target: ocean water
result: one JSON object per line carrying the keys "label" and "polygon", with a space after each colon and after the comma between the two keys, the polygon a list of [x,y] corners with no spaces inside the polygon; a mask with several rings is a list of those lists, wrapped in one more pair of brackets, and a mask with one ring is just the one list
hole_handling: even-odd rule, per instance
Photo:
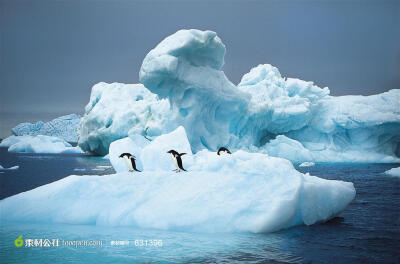
{"label": "ocean water", "polygon": [[[127,227],[110,227],[54,224],[52,225],[1,222],[0,237],[0,263],[47,263],[58,262],[67,263],[71,262],[96,263],[400,263],[400,178],[386,176],[383,172],[400,164],[317,164],[312,167],[296,167],[300,171],[324,178],[350,181],[354,183],[357,193],[355,200],[337,217],[325,223],[309,226],[301,226],[268,234],[235,233],[231,234],[207,234],[135,229]],[[0,164],[4,167],[19,165],[21,169],[0,173],[1,199],[57,180],[72,174],[77,175],[103,175],[113,173],[108,160],[99,157],[80,155],[56,155],[12,154],[0,148]],[[13,241],[21,235],[25,238],[59,239],[59,247],[16,247]],[[90,241],[99,241],[100,245],[74,245],[72,241]],[[118,240],[126,244],[120,245]]]}

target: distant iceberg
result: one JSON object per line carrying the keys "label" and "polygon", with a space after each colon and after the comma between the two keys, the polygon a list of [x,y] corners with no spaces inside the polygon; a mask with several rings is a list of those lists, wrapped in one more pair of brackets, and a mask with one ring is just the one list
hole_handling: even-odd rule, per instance
{"label": "distant iceberg", "polygon": [[52,136],[60,138],[68,142],[78,142],[78,126],[80,122],[80,116],[75,114],[71,114],[69,115],[62,116],[48,122],[44,122],[40,121],[34,124],[30,123],[21,123],[12,129],[12,133],[17,136],[21,136],[30,135],[30,136],[43,135]]}
{"label": "distant iceberg", "polygon": [[222,145],[234,150],[241,149],[249,151],[267,153],[271,156],[283,157],[295,162],[400,162],[400,89],[392,90],[381,94],[369,96],[330,96],[329,88],[320,88],[313,83],[291,78],[283,78],[277,68],[267,64],[258,65],[245,75],[237,86],[230,82],[222,70],[226,48],[215,32],[195,30],[181,30],[165,39],[149,52],[143,61],[139,76],[142,83],[133,85],[100,83],[93,87],[90,102],[86,107],[80,128],[79,146],[84,150],[104,155],[108,153],[109,146],[114,140],[138,134],[151,140],[155,137],[171,131],[181,125],[185,128],[191,146],[191,150],[195,153],[204,149],[215,151]]}
{"label": "distant iceberg", "polygon": [[387,171],[385,171],[385,175],[386,174],[391,176],[400,177],[400,167],[396,167],[398,168],[393,168]]}
{"label": "distant iceberg", "polygon": [[[309,225],[330,219],[340,213],[355,198],[355,190],[352,183],[332,180],[326,180],[298,172],[288,160],[272,157],[265,154],[247,152],[240,150],[224,156],[219,156],[214,152],[203,150],[193,154],[184,128],[179,126],[176,130],[160,136],[149,142],[144,141],[141,135],[133,135],[110,146],[110,160],[118,174],[102,176],[72,176],[5,199],[0,202],[0,209],[3,221],[17,221],[115,226],[131,226],[143,228],[196,232],[269,232],[304,224]],[[127,172],[117,156],[126,151],[133,151],[144,172]],[[171,148],[187,153],[182,159],[187,172],[176,173],[171,170],[175,167],[166,152]],[[127,143],[136,148],[125,147]]]}
{"label": "distant iceberg", "polygon": [[11,136],[5,139],[0,143],[0,147],[7,147],[9,152],[28,153],[84,153],[79,147],[72,147],[72,145],[60,138],[42,135],[38,135],[36,136]]}

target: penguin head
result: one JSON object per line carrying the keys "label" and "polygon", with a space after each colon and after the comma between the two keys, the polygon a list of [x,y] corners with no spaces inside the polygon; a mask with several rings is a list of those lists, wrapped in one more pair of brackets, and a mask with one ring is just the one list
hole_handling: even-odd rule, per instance
{"label": "penguin head", "polygon": [[126,156],[126,157],[130,158],[131,157],[135,157],[133,156],[129,153],[123,153],[118,157],[121,158],[122,158]]}
{"label": "penguin head", "polygon": [[170,150],[166,153],[168,153],[174,156],[175,158],[178,154],[178,152],[174,150]]}

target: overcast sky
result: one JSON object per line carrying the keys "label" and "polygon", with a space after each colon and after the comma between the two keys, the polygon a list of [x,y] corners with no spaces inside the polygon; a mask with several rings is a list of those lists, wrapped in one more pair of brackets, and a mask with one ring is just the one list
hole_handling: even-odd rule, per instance
{"label": "overcast sky", "polygon": [[48,120],[63,114],[82,112],[89,99],[91,86],[99,81],[133,83],[138,82],[138,74],[142,61],[149,50],[167,36],[183,28],[209,29],[217,32],[227,47],[227,52],[223,69],[232,82],[238,83],[242,75],[258,64],[269,63],[278,67],[282,75],[312,81],[322,87],[329,86],[332,95],[360,94],[369,95],[400,87],[400,1],[372,0],[346,1],[173,1],[129,1],[71,0],[65,1],[49,0],[0,0],[1,55],[0,60],[0,137],[7,135],[11,127],[22,121]]}

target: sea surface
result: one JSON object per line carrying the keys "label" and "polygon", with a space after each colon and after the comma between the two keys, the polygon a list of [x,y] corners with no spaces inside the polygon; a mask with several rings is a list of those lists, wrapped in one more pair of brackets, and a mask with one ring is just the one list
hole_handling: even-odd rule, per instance
{"label": "sea surface", "polygon": [[[191,263],[400,263],[400,179],[383,174],[383,172],[400,164],[330,164],[324,163],[309,167],[296,167],[299,171],[323,178],[350,181],[354,183],[357,192],[355,200],[337,217],[325,223],[308,226],[300,226],[268,234],[235,233],[231,234],[208,234],[136,229],[127,227],[107,227],[82,225],[23,223],[1,221],[0,238],[0,263]],[[0,173],[1,199],[53,182],[70,175],[104,175],[114,173],[108,160],[100,157],[84,155],[66,155],[20,154],[8,153],[6,149],[0,147],[0,165],[7,167],[19,165],[19,169]],[[59,246],[43,247],[15,247],[14,242],[21,234],[24,239],[58,239]],[[93,243],[89,245],[78,245],[78,241],[87,241],[79,243]]]}

